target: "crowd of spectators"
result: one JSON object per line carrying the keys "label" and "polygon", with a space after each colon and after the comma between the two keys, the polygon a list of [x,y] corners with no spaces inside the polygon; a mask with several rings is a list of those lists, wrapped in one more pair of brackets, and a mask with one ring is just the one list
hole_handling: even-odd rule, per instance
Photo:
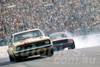
{"label": "crowd of spectators", "polygon": [[66,30],[72,33],[75,33],[75,31],[80,30],[80,29],[86,32],[97,30],[97,31],[99,30],[100,32],[100,0],[0,0],[0,32],[0,42],[4,42],[2,43],[7,44],[8,40],[10,35],[16,32],[17,32],[29,29],[39,28],[43,30],[46,34],[53,33],[51,32]]}

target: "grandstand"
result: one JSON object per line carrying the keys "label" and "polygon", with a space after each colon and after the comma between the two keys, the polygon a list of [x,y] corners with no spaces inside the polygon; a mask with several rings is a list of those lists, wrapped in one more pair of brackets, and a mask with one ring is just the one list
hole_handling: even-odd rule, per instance
{"label": "grandstand", "polygon": [[46,34],[48,34],[52,32],[66,30],[74,34],[80,34],[83,32],[79,33],[77,32],[80,30],[84,32],[84,34],[88,34],[93,32],[97,32],[100,31],[100,1],[98,0],[0,0],[0,33],[0,45],[4,45],[9,43],[9,41],[8,41],[10,37],[9,36],[14,33],[17,32],[29,29],[38,28],[42,29]]}

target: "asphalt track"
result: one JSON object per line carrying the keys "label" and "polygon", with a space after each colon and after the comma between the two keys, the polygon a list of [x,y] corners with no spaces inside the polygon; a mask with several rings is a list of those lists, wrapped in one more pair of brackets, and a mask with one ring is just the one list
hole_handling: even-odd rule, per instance
{"label": "asphalt track", "polygon": [[[84,41],[84,43],[83,41],[81,45],[79,42],[77,43],[77,39],[76,42],[75,40],[77,49],[71,50],[67,50],[57,51],[53,53],[55,54],[51,57],[40,57],[40,56],[28,58],[29,59],[25,59],[20,62],[10,62],[8,56],[6,52],[0,52],[1,56],[0,54],[0,67],[100,67],[100,43],[96,46],[88,47],[86,46],[90,46],[92,44],[96,45],[98,43],[93,44],[95,43],[92,43],[92,41],[87,44],[88,43]],[[85,46],[87,47],[81,48],[80,48],[78,44],[79,43],[81,46],[81,47]]]}
{"label": "asphalt track", "polygon": [[70,50],[66,50],[58,51],[54,53],[54,56],[50,57],[42,57],[36,56],[38,57],[33,57],[26,59],[25,59],[20,62],[10,62],[8,58],[9,57],[7,57],[0,59],[0,67],[100,67],[100,46],[96,46],[98,47],[85,48],[81,49]]}

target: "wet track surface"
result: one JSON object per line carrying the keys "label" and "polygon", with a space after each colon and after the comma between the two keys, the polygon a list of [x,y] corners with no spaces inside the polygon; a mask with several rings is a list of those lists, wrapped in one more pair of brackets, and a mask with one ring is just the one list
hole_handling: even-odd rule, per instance
{"label": "wet track surface", "polygon": [[3,52],[2,54],[0,51],[0,67],[100,67],[100,42],[95,42],[95,40],[94,40],[90,38],[90,40],[88,37],[88,41],[84,40],[84,37],[83,40],[79,41],[81,39],[77,38],[79,39],[75,39],[76,47],[77,49],[72,50],[68,50],[56,51],[52,57],[34,57],[23,60],[20,62],[10,62],[8,56],[8,54]]}
{"label": "wet track surface", "polygon": [[83,67],[87,66],[85,67],[99,67],[100,65],[100,46],[97,47],[94,47],[81,49],[69,50],[64,50],[55,52],[54,56],[50,57],[37,57],[26,59],[20,62],[10,62],[8,58],[4,58],[0,59],[0,67],[34,67],[32,66],[37,67],[48,67],[46,66],[51,67],[59,67],[63,66],[64,67],[68,66],[69,67],[74,67],[72,66],[77,67],[81,67],[79,66]]}

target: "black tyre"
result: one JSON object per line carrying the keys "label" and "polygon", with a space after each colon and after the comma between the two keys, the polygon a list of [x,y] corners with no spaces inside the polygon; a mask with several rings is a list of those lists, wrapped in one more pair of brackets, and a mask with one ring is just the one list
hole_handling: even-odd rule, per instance
{"label": "black tyre", "polygon": [[17,57],[14,58],[15,62],[20,62],[22,59],[23,58]]}
{"label": "black tyre", "polygon": [[21,61],[21,58],[20,57],[16,57],[13,53],[12,56],[8,53],[9,55],[9,59],[12,63],[13,61],[17,62]]}
{"label": "black tyre", "polygon": [[72,45],[68,47],[68,50],[73,49],[75,49],[75,44],[74,41]]}
{"label": "black tyre", "polygon": [[54,50],[52,49],[48,49],[46,53],[46,56],[49,57],[53,56],[54,54]]}
{"label": "black tyre", "polygon": [[12,63],[14,60],[14,58],[10,55],[9,54],[9,59]]}

